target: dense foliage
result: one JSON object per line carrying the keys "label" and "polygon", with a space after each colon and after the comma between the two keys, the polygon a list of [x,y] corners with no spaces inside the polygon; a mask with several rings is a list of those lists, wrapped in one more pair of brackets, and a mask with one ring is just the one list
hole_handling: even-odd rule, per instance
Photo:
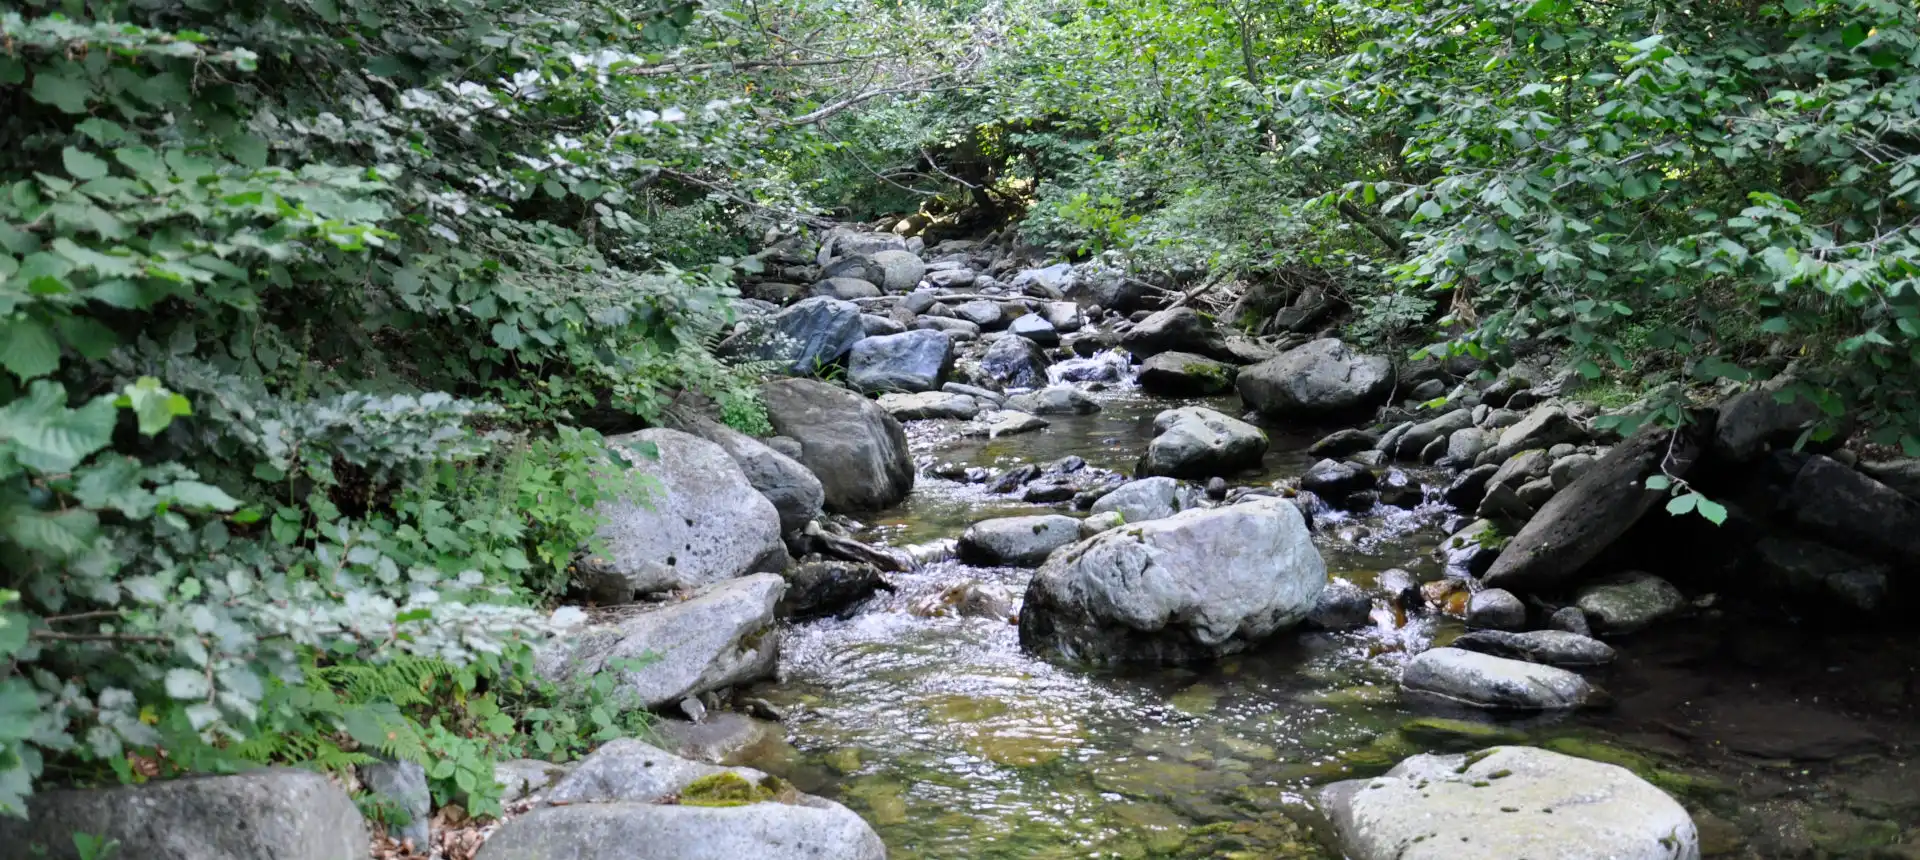
{"label": "dense foliage", "polygon": [[162,775],[273,760],[340,768],[382,753],[427,763],[438,792],[485,811],[492,756],[533,751],[557,756],[630,721],[603,689],[539,690],[519,668],[567,583],[570,559],[596,528],[596,499],[641,491],[593,428],[636,427],[682,388],[705,391],[745,427],[762,422],[741,369],[720,366],[703,347],[730,321],[729,284],[762,231],[818,221],[793,167],[839,156],[818,123],[923,81],[912,37],[855,59],[835,59],[868,34],[913,23],[838,9],[459,0],[231,2],[201,0],[29,1],[0,14],[0,475],[0,811],[18,812],[36,784]]}

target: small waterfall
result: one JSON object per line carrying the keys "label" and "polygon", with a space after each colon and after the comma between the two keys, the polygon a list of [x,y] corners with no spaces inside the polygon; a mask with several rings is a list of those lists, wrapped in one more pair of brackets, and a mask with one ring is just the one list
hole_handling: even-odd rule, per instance
{"label": "small waterfall", "polygon": [[1089,357],[1071,359],[1054,364],[1048,368],[1047,373],[1050,383],[1057,384],[1101,382],[1112,384],[1133,384],[1133,374],[1130,355],[1124,350],[1114,348],[1098,352]]}

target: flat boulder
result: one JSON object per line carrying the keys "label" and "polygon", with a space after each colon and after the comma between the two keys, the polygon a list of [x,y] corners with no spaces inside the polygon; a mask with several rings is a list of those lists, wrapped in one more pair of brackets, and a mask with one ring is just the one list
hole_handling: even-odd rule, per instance
{"label": "flat boulder", "polygon": [[968,395],[951,393],[943,390],[912,393],[890,393],[881,395],[878,399],[878,405],[895,419],[903,421],[912,420],[941,419],[971,420],[980,414],[982,407],[977,399]]}
{"label": "flat boulder", "polygon": [[1497,441],[1477,456],[1475,462],[1501,464],[1518,453],[1533,449],[1547,449],[1561,443],[1577,443],[1587,440],[1587,431],[1562,408],[1557,406],[1543,406],[1528,413],[1516,423],[1507,426],[1500,431]]}
{"label": "flat boulder", "polygon": [[1666,497],[1666,492],[1645,488],[1645,478],[1661,473],[1663,461],[1667,472],[1682,478],[1701,452],[1696,432],[1684,429],[1677,431],[1648,425],[1612,449],[1581,476],[1554,495],[1503,548],[1485,575],[1485,585],[1523,592],[1546,590],[1575,581],[1581,570]]}
{"label": "flat boulder", "polygon": [[963,303],[953,308],[952,313],[954,317],[971,323],[983,330],[991,331],[1004,328],[1007,322],[1003,308],[998,302],[981,299],[975,299]]}
{"label": "flat boulder", "polygon": [[1011,334],[1025,338],[1043,346],[1057,345],[1060,341],[1060,333],[1045,317],[1037,314],[1030,313],[1015,318],[1009,325],[1007,331]]}
{"label": "flat boulder", "polygon": [[984,566],[1033,567],[1040,565],[1054,550],[1078,540],[1080,524],[1078,519],[1061,515],[1040,515],[991,519],[972,524],[959,539],[957,549],[960,560],[969,564]]}
{"label": "flat boulder", "polygon": [[1352,860],[1596,860],[1699,860],[1700,839],[1689,813],[1673,798],[1622,767],[1529,747],[1502,746],[1467,754],[1411,756],[1380,777],[1337,782],[1320,791],[1321,802],[1334,826],[1343,854]]}
{"label": "flat boulder", "polygon": [[1327,338],[1307,343],[1267,361],[1241,369],[1235,384],[1247,405],[1264,414],[1276,417],[1309,418],[1348,413],[1382,403],[1394,385],[1394,373],[1390,359],[1359,353],[1337,339]]}
{"label": "flat boulder", "polygon": [[1522,632],[1495,630],[1473,630],[1455,638],[1448,647],[1559,667],[1588,667],[1609,664],[1615,659],[1615,650],[1605,643],[1586,635],[1560,630],[1542,630]]}
{"label": "flat boulder", "polygon": [[810,294],[815,297],[823,297],[850,302],[862,299],[879,297],[883,294],[879,286],[857,275],[827,277],[815,283],[810,290]]}
{"label": "flat boulder", "polygon": [[1201,478],[1232,473],[1258,466],[1268,447],[1268,436],[1257,427],[1205,407],[1188,407],[1160,412],[1153,424],[1155,435],[1139,468],[1143,475]]}
{"label": "flat boulder", "polygon": [[1201,506],[1203,495],[1199,488],[1170,477],[1151,477],[1125,483],[1097,499],[1091,509],[1092,514],[1119,513],[1127,524],[1162,519]]}
{"label": "flat boulder", "polygon": [[652,480],[634,493],[602,502],[598,510],[604,521],[596,535],[602,548],[578,564],[581,585],[603,603],[625,603],[640,595],[702,586],[756,572],[779,570],[786,562],[780,511],[753,484],[724,447],[673,429],[655,428],[608,439],[609,448],[622,456],[636,473]]}
{"label": "flat boulder", "polygon": [[1008,397],[1004,404],[1006,408],[1034,415],[1049,415],[1090,414],[1101,411],[1102,407],[1093,397],[1069,385],[1054,385],[1034,391]]}
{"label": "flat boulder", "polygon": [[24,818],[0,814],[0,844],[8,857],[34,858],[42,848],[50,858],[76,858],[74,834],[88,834],[120,841],[127,857],[143,860],[335,860],[367,856],[370,838],[366,822],[352,798],[323,774],[301,769],[269,768],[236,775],[190,777],[101,789],[42,791],[28,797]]}
{"label": "flat boulder", "polygon": [[1030,581],[1019,621],[1022,646],[1050,657],[1106,663],[1178,664],[1235,653],[1299,622],[1311,611],[1327,582],[1326,569],[1299,510],[1287,499],[1265,498],[1227,507],[1189,511],[1163,519],[1111,529],[1051,556]]}
{"label": "flat boulder", "polygon": [[879,405],[855,393],[816,380],[788,379],[767,382],[760,389],[770,422],[778,434],[796,440],[802,449],[798,458],[823,484],[826,510],[843,513],[884,508],[902,501],[912,489],[915,472],[904,431],[898,421]]}
{"label": "flat boulder", "polygon": [[850,351],[855,343],[866,336],[859,307],[851,302],[828,296],[816,296],[801,301],[771,316],[757,318],[749,324],[748,329],[721,342],[717,349],[719,356],[736,359],[774,362],[792,374],[811,374],[838,361]]}
{"label": "flat boulder", "polygon": [[773,626],[776,607],[787,583],[779,574],[765,573],[729,580],[700,590],[687,600],[633,611],[608,620],[569,631],[535,652],[535,670],[543,679],[561,686],[585,683],[604,671],[615,675],[615,695],[631,707],[657,708],[712,690],[761,679],[772,675],[777,660],[779,637]]}
{"label": "flat boulder", "polygon": [[1642,629],[1685,608],[1686,600],[1679,590],[1664,579],[1643,572],[1630,572],[1585,585],[1575,594],[1575,604],[1585,615],[1593,630],[1603,634],[1624,634]]}
{"label": "flat boulder", "polygon": [[916,330],[897,334],[864,338],[853,345],[848,362],[848,381],[855,389],[867,393],[936,391],[946,383],[955,363],[954,341],[944,333],[927,330]]}
{"label": "flat boulder", "polygon": [[1153,394],[1178,397],[1208,396],[1231,390],[1238,369],[1233,365],[1191,353],[1167,350],[1148,358],[1141,366],[1136,377],[1142,389]]}
{"label": "flat boulder", "polygon": [[1422,652],[1407,663],[1402,672],[1401,687],[1407,691],[1431,695],[1471,707],[1498,710],[1537,711],[1579,708],[1598,698],[1598,690],[1578,674],[1560,668],[1455,648],[1443,647]]}

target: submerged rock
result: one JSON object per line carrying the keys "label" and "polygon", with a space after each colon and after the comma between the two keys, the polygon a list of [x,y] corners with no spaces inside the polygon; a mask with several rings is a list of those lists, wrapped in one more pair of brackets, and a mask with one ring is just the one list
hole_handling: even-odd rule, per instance
{"label": "submerged rock", "polygon": [[1079,540],[1080,520],[1062,515],[1043,515],[983,520],[969,527],[959,539],[958,551],[961,561],[972,565],[1030,567],[1039,565],[1056,549]]}
{"label": "submerged rock", "polygon": [[76,858],[74,834],[87,834],[120,841],[128,857],[143,860],[337,860],[367,856],[370,839],[365,820],[351,797],[321,773],[288,768],[269,768],[238,775],[191,777],[103,789],[42,791],[27,798],[25,818],[0,814],[0,844],[8,857],[32,858],[41,847],[53,858]]}
{"label": "submerged rock", "polygon": [[1408,662],[1402,673],[1402,687],[1409,691],[1429,694],[1474,707],[1509,710],[1553,710],[1582,707],[1595,698],[1598,691],[1579,675],[1559,668],[1454,648],[1436,648],[1421,653]]}
{"label": "submerged rock", "polygon": [[873,595],[877,591],[891,588],[879,569],[872,564],[833,560],[801,562],[783,572],[789,587],[776,606],[779,617],[803,620],[838,614]]}
{"label": "submerged rock", "polygon": [[878,405],[853,392],[813,380],[793,379],[771,381],[760,388],[771,424],[780,435],[796,439],[802,448],[798,458],[823,484],[826,509],[839,513],[884,508],[904,499],[913,486],[915,471],[904,432],[898,421]]}
{"label": "submerged rock", "polygon": [[1672,585],[1665,580],[1647,573],[1629,572],[1607,580],[1582,587],[1576,594],[1575,604],[1584,614],[1597,632],[1605,634],[1618,634],[1634,632],[1683,609],[1687,605],[1684,596]]}
{"label": "submerged rock", "polygon": [[1692,818],[1678,802],[1624,768],[1528,747],[1499,747],[1469,754],[1413,756],[1379,777],[1338,782],[1321,791],[1321,799],[1338,833],[1343,851],[1353,860],[1543,860],[1699,860],[1699,840]]}
{"label": "submerged rock", "polygon": [[1161,412],[1154,420],[1155,435],[1141,464],[1141,472],[1146,475],[1204,478],[1258,466],[1268,447],[1268,439],[1264,432],[1250,424],[1203,407],[1187,407]]}
{"label": "submerged rock", "polygon": [[1020,619],[1021,643],[1030,650],[1071,660],[1103,662],[1180,663],[1234,653],[1305,618],[1326,583],[1325,565],[1312,543],[1304,519],[1289,500],[1263,499],[1227,507],[1177,514],[1168,518],[1110,530],[1053,556],[1031,580]]}
{"label": "submerged rock", "polygon": [[779,637],[773,626],[776,605],[787,584],[780,575],[767,573],[730,580],[701,590],[685,601],[633,612],[615,620],[574,630],[542,647],[535,655],[535,670],[543,679],[560,686],[582,683],[604,671],[615,674],[615,695],[631,707],[654,708],[680,701],[685,697],[770,676],[777,658]]}
{"label": "submerged rock", "polygon": [[750,573],[777,571],[787,562],[780,514],[771,501],[757,490],[727,451],[718,445],[676,430],[655,428],[608,439],[609,448],[621,454],[638,473],[654,479],[644,493],[602,502],[599,510],[605,521],[596,534],[603,550],[581,561],[579,575],[583,587],[605,604],[625,603],[640,595],[702,586]]}

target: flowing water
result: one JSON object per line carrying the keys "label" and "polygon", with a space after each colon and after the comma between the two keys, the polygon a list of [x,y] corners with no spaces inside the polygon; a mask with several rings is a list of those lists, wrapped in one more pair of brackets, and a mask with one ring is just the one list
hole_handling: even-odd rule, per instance
{"label": "flowing water", "polygon": [[[1015,626],[1001,619],[924,617],[909,611],[916,602],[970,580],[997,586],[1018,599],[1030,571],[942,562],[892,577],[898,591],[880,595],[850,618],[795,626],[784,641],[780,682],[754,691],[790,711],[785,751],[747,761],[851,806],[877,827],[895,858],[1335,857],[1313,802],[1317,787],[1337,779],[1377,774],[1411,753],[1517,740],[1626,765],[1680,797],[1695,813],[1711,847],[1742,856],[1865,856],[1920,833],[1920,763],[1911,767],[1915,652],[1910,643],[1716,625],[1712,609],[1692,623],[1620,642],[1621,663],[1596,677],[1616,695],[1615,708],[1585,715],[1504,722],[1401,700],[1394,683],[1404,657],[1459,633],[1457,620],[1429,613],[1400,616],[1381,606],[1368,629],[1336,634],[1283,634],[1254,651],[1201,668],[1097,670],[1052,665],[1020,651]],[[1087,416],[1050,416],[1047,431],[991,440],[961,437],[948,422],[914,422],[908,434],[923,468],[945,461],[998,469],[1078,454],[1094,465],[1129,472],[1149,441],[1152,416],[1181,402],[1142,395],[1123,381],[1097,394],[1105,410]],[[1314,530],[1331,575],[1367,586],[1381,570],[1398,566],[1425,580],[1441,575],[1434,553],[1450,511],[1431,503],[1412,512],[1380,507],[1370,516],[1321,518]],[[977,519],[1055,511],[923,473],[906,503],[868,519],[865,539],[900,546],[954,537]],[[1263,484],[1305,470],[1311,431],[1269,427],[1273,444],[1260,473],[1238,476],[1235,485]],[[1237,399],[1187,401],[1239,413]],[[1408,725],[1420,717],[1480,722]]]}

